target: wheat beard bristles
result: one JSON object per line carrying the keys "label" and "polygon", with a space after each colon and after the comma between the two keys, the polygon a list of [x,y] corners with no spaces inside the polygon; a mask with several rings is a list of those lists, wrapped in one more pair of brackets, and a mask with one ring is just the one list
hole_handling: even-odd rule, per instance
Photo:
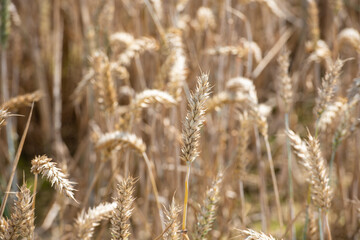
{"label": "wheat beard bristles", "polygon": [[202,206],[201,211],[197,218],[198,220],[196,227],[194,239],[199,240],[205,240],[208,233],[211,229],[216,216],[217,205],[219,200],[220,185],[224,176],[220,172],[217,176],[210,189],[208,189],[206,193],[206,197]]}
{"label": "wheat beard bristles", "polygon": [[20,192],[16,193],[17,198],[14,203],[13,212],[11,215],[11,219],[6,222],[5,219],[2,219],[2,226],[1,228],[5,230],[1,239],[8,240],[14,240],[19,238],[17,237],[22,237],[28,240],[32,239],[34,230],[34,212],[32,208],[32,204],[33,198],[29,189],[28,189],[25,184],[20,188]]}
{"label": "wheat beard bristles", "polygon": [[134,190],[134,185],[136,180],[130,177],[119,183],[117,188],[118,196],[115,200],[117,202],[117,206],[112,214],[111,221],[111,228],[112,240],[127,240],[130,235],[130,225],[128,222],[132,214],[133,208],[134,197],[133,196]]}
{"label": "wheat beard bristles", "polygon": [[276,240],[270,235],[268,236],[262,232],[257,232],[253,230],[249,229],[245,230],[240,230],[240,235],[246,237],[245,240]]}
{"label": "wheat beard bristles", "polygon": [[331,204],[332,196],[332,192],[330,187],[328,174],[324,159],[323,159],[320,148],[320,145],[317,139],[316,139],[309,134],[308,139],[306,142],[309,154],[309,158],[308,160],[310,167],[311,181],[311,185],[312,199],[317,207],[325,209],[329,209]]}
{"label": "wheat beard bristles", "polygon": [[195,93],[192,93],[188,100],[189,107],[184,124],[183,129],[183,146],[181,150],[181,159],[186,162],[191,163],[196,159],[199,154],[198,149],[198,141],[200,137],[200,130],[204,121],[205,109],[205,103],[209,96],[210,87],[207,74],[202,74],[198,79],[197,87]]}
{"label": "wheat beard bristles", "polygon": [[95,227],[98,226],[100,221],[102,220],[109,219],[112,213],[117,206],[117,205],[116,201],[112,203],[103,203],[93,208],[88,208],[90,209],[86,212],[83,210],[76,220],[75,227],[74,227],[76,239],[83,240],[88,240],[92,239]]}
{"label": "wheat beard bristles", "polygon": [[55,186],[55,189],[72,199],[76,202],[77,202],[74,196],[74,192],[75,190],[73,186],[75,183],[68,180],[67,178],[67,174],[66,174],[60,169],[56,167],[56,163],[50,161],[53,160],[45,155],[42,156],[38,156],[34,158],[31,162],[32,163],[31,172],[35,174],[42,174],[42,176],[46,178],[50,181],[52,186]]}

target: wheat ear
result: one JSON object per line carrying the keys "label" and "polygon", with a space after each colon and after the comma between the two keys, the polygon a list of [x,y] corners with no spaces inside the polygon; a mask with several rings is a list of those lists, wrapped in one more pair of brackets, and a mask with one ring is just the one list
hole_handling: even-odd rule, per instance
{"label": "wheat ear", "polygon": [[45,155],[41,156],[38,156],[34,158],[31,162],[32,163],[31,172],[35,174],[42,174],[42,176],[48,179],[55,188],[56,190],[77,202],[74,196],[74,192],[75,190],[73,186],[75,183],[68,180],[67,178],[67,174],[65,173],[60,169],[56,167],[56,163],[50,161],[52,161],[53,160]]}
{"label": "wheat ear", "polygon": [[95,227],[97,227],[98,226],[100,221],[105,219],[109,219],[112,214],[112,213],[116,208],[118,203],[114,202],[112,203],[102,203],[97,206],[93,208],[88,208],[90,209],[86,212],[83,210],[79,215],[76,220],[74,229],[75,233],[76,239],[84,240],[88,240],[92,239]]}
{"label": "wheat ear", "polygon": [[11,99],[2,104],[0,108],[9,110],[14,111],[22,107],[31,106],[32,103],[35,102],[39,101],[42,97],[43,95],[41,91],[35,91],[35,92],[18,96]]}
{"label": "wheat ear", "polygon": [[165,210],[165,216],[166,216],[164,225],[168,227],[168,230],[164,233],[163,238],[163,239],[168,240],[179,240],[180,238],[179,230],[180,228],[180,223],[178,222],[178,218],[180,211],[181,213],[181,208],[175,203],[175,199],[173,197],[172,201],[171,205],[170,205],[168,210]]}
{"label": "wheat ear", "polygon": [[216,216],[217,205],[220,198],[219,194],[220,192],[220,185],[222,181],[223,177],[222,173],[219,173],[216,178],[214,182],[212,184],[211,188],[207,190],[205,199],[200,212],[198,216],[197,217],[198,222],[197,223],[195,232],[194,239],[199,240],[205,240],[207,235],[211,229]]}
{"label": "wheat ear", "polygon": [[185,180],[185,192],[184,201],[183,216],[182,229],[185,237],[187,236],[186,231],[186,226],[187,210],[189,182],[191,163],[198,157],[199,153],[198,149],[200,134],[200,130],[202,126],[204,121],[205,109],[205,103],[209,96],[210,88],[207,74],[202,74],[198,79],[197,87],[194,93],[192,93],[188,99],[189,108],[186,117],[183,128],[183,145],[181,149],[181,153],[180,158],[185,161],[187,166],[187,170]]}
{"label": "wheat ear", "polygon": [[310,134],[309,133],[308,139],[306,142],[307,148],[309,153],[309,157],[308,161],[310,168],[309,168],[311,175],[311,181],[312,199],[314,203],[318,208],[329,209],[331,203],[332,197],[332,191],[330,187],[329,182],[328,171],[321,153],[319,141]]}
{"label": "wheat ear", "polygon": [[257,232],[253,230],[249,229],[245,230],[240,230],[240,231],[241,236],[244,236],[246,240],[275,240],[270,234],[269,236],[262,232]]}
{"label": "wheat ear", "polygon": [[125,240],[129,239],[130,233],[130,227],[129,220],[132,214],[133,208],[133,203],[135,199],[133,196],[135,190],[134,185],[136,181],[132,177],[128,177],[128,178],[119,183],[117,187],[117,191],[118,195],[115,199],[117,205],[112,214],[111,221],[111,232],[113,240]]}
{"label": "wheat ear", "polygon": [[333,98],[335,91],[335,87],[339,79],[341,68],[342,68],[344,63],[341,59],[337,59],[335,63],[330,67],[322,81],[322,85],[320,89],[318,91],[318,97],[316,100],[316,105],[314,109],[316,113],[320,116],[326,108],[327,105],[332,103],[333,102]]}
{"label": "wheat ear", "polygon": [[21,190],[15,194],[17,198],[14,203],[13,212],[11,215],[11,219],[7,221],[3,220],[2,221],[6,229],[3,240],[15,240],[19,238],[17,237],[22,237],[28,240],[33,239],[34,225],[34,212],[32,208],[32,201],[33,199],[30,190],[26,187],[26,183],[19,189]]}

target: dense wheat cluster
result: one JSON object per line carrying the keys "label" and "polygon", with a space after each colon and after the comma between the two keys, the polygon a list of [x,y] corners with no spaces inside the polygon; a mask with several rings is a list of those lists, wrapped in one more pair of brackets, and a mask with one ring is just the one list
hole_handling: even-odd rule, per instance
{"label": "dense wheat cluster", "polygon": [[360,0],[208,0],[204,1],[174,0],[34,0],[30,1],[0,0],[0,240],[36,239],[67,240],[190,240],[220,239],[269,240],[317,240],[360,239],[360,69]]}

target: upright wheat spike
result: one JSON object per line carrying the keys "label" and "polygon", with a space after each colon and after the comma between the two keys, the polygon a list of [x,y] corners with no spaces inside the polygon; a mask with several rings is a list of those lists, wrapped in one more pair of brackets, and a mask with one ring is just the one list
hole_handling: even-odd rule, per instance
{"label": "upright wheat spike", "polygon": [[190,172],[191,163],[199,156],[198,144],[199,146],[200,130],[204,122],[205,108],[205,103],[209,96],[210,88],[207,74],[202,73],[198,80],[197,86],[195,92],[191,94],[188,100],[189,107],[184,124],[182,136],[183,136],[183,145],[181,149],[181,153],[180,158],[186,162],[187,167],[187,171],[185,179],[185,194],[184,199],[183,218],[182,229],[186,237],[186,221],[187,213],[188,191],[188,186],[189,182]]}
{"label": "upright wheat spike", "polygon": [[319,16],[317,4],[315,0],[309,0],[307,1],[308,7],[307,6],[308,12],[308,26],[310,33],[310,41],[314,49],[318,40],[320,40],[320,35],[319,20]]}
{"label": "upright wheat spike", "polygon": [[269,236],[261,232],[257,232],[253,230],[249,229],[245,230],[240,230],[240,235],[246,237],[245,240],[275,240],[270,234]]}
{"label": "upright wheat spike", "polygon": [[95,52],[91,58],[91,63],[94,70],[95,71],[94,76],[92,79],[92,83],[94,87],[96,98],[99,105],[100,109],[105,111],[109,113],[113,113],[118,104],[117,99],[117,93],[114,81],[111,73],[112,67],[106,54],[100,51]]}
{"label": "upright wheat spike", "polygon": [[164,233],[163,238],[163,239],[168,240],[178,240],[180,239],[179,228],[180,230],[180,225],[178,221],[178,217],[180,212],[181,212],[181,208],[180,207],[176,205],[175,200],[173,197],[172,201],[171,205],[170,205],[168,210],[165,210],[165,215],[166,217],[165,222],[165,226],[169,227],[168,228],[168,230]]}
{"label": "upright wheat spike", "polygon": [[19,238],[17,237],[22,237],[28,240],[33,239],[34,225],[34,212],[32,209],[32,201],[33,199],[30,190],[27,188],[25,183],[21,188],[20,186],[20,191],[16,195],[17,198],[14,203],[13,212],[10,219],[8,221],[2,220],[2,224],[5,231],[1,239],[8,240],[15,240]]}
{"label": "upright wheat spike", "polygon": [[290,63],[289,62],[289,58],[290,52],[288,51],[284,51],[284,53],[279,56],[278,61],[280,67],[279,68],[279,79],[281,83],[281,89],[280,96],[282,97],[285,107],[285,111],[287,114],[290,110],[291,105],[292,101],[293,92],[292,91],[292,82],[288,71]]}
{"label": "upright wheat spike", "polygon": [[169,81],[167,84],[166,88],[171,95],[178,101],[182,100],[181,99],[182,90],[183,86],[186,81],[188,74],[188,66],[186,57],[184,49],[184,46],[181,34],[182,34],[182,31],[178,29],[172,29],[167,33],[167,37],[173,58],[172,65],[169,71]]}
{"label": "upright wheat spike", "polygon": [[102,203],[97,206],[93,208],[91,208],[86,212],[83,210],[78,216],[76,220],[74,229],[75,233],[76,239],[83,240],[90,240],[92,239],[95,227],[99,225],[100,221],[105,219],[109,219],[112,214],[112,213],[116,208],[118,203],[114,202],[112,203]]}
{"label": "upright wheat spike", "polygon": [[115,199],[117,205],[112,214],[111,221],[111,228],[112,240],[125,240],[129,239],[130,233],[130,227],[129,220],[132,214],[134,198],[133,195],[135,189],[134,186],[136,180],[129,176],[128,178],[119,183],[117,189],[118,196]]}
{"label": "upright wheat spike", "polygon": [[198,223],[197,221],[196,228],[194,238],[194,239],[199,240],[205,240],[208,233],[211,229],[216,216],[217,205],[220,198],[219,194],[220,192],[220,185],[222,181],[223,177],[222,173],[219,173],[216,178],[214,182],[212,184],[211,188],[207,190],[205,199],[200,212],[198,216],[197,217]]}
{"label": "upright wheat spike", "polygon": [[315,112],[320,116],[326,108],[327,105],[332,103],[334,92],[335,94],[335,89],[334,89],[339,79],[341,68],[342,68],[344,63],[341,59],[337,59],[333,66],[330,67],[322,81],[322,85],[320,89],[318,91],[318,97],[316,100]]}
{"label": "upright wheat spike", "polygon": [[43,95],[41,91],[35,91],[35,92],[18,96],[11,99],[2,104],[0,108],[12,111],[16,111],[18,109],[22,107],[31,106],[32,102],[36,102],[40,100],[41,99]]}
{"label": "upright wheat spike", "polygon": [[329,184],[328,172],[325,161],[323,158],[321,153],[319,141],[315,138],[309,133],[308,140],[306,141],[307,147],[309,154],[309,158],[308,160],[310,168],[311,178],[311,183],[312,199],[314,203],[318,208],[329,209],[331,203],[332,197],[332,191]]}
{"label": "upright wheat spike", "polygon": [[31,172],[35,174],[42,174],[43,177],[47,178],[56,189],[57,190],[61,193],[72,199],[76,202],[77,202],[74,196],[74,182],[69,181],[67,178],[67,174],[65,173],[60,169],[56,167],[56,163],[50,161],[52,161],[53,160],[45,155],[41,156],[38,156],[34,158],[31,162],[32,163]]}

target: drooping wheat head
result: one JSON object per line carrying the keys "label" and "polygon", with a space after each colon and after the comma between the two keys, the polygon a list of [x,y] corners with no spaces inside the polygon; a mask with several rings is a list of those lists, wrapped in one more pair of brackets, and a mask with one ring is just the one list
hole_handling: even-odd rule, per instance
{"label": "drooping wheat head", "polygon": [[240,230],[240,235],[246,238],[244,239],[247,240],[275,240],[270,234],[269,236],[262,232],[257,232],[251,229],[246,229],[248,230]]}
{"label": "drooping wheat head", "polygon": [[316,100],[316,105],[314,109],[318,116],[319,117],[323,112],[326,108],[327,105],[333,103],[333,99],[335,91],[335,87],[339,79],[341,69],[342,69],[344,63],[341,59],[337,59],[335,63],[330,68],[326,73],[325,77],[322,80],[322,84],[321,88],[319,88],[318,92],[318,96]]}
{"label": "drooping wheat head", "polygon": [[116,201],[112,203],[102,203],[97,206],[93,208],[89,208],[87,212],[83,210],[78,216],[75,223],[74,230],[74,234],[76,237],[76,239],[84,240],[88,240],[92,239],[95,227],[99,225],[101,220],[109,219],[113,212],[117,206],[117,205]]}
{"label": "drooping wheat head", "polygon": [[40,90],[39,90],[32,93],[21,95],[18,96],[10,99],[2,104],[0,108],[3,109],[5,109],[11,111],[15,111],[22,107],[26,107],[31,106],[32,103],[35,102],[39,101],[42,98],[43,94]]}
{"label": "drooping wheat head", "polygon": [[53,160],[45,155],[42,156],[38,156],[34,158],[31,162],[32,166],[31,168],[31,172],[35,174],[40,174],[51,182],[52,187],[54,185],[56,190],[77,202],[74,196],[74,192],[75,190],[73,185],[76,184],[73,182],[68,180],[67,175],[66,173],[65,173],[60,169],[56,167],[56,163],[50,161],[52,161]]}

